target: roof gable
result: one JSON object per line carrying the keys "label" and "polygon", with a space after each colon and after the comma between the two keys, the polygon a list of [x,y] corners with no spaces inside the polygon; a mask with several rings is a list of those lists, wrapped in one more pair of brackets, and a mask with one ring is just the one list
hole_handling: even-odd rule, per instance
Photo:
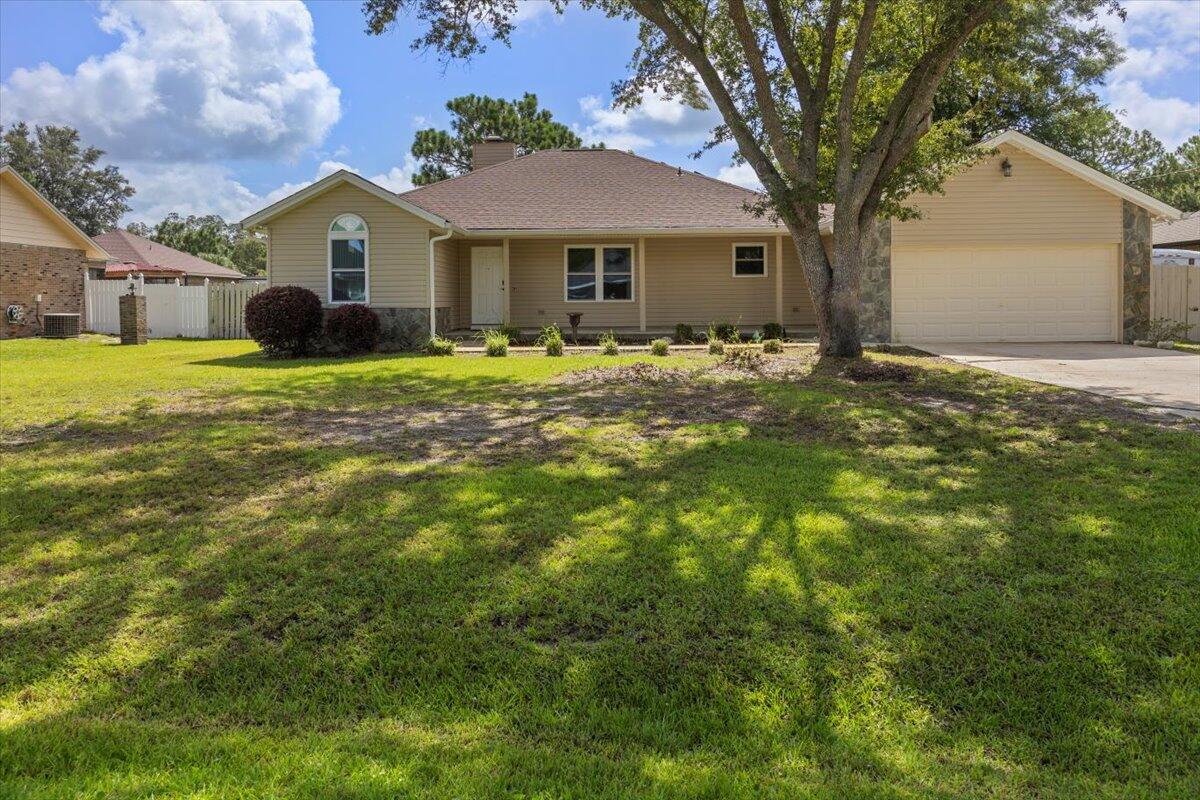
{"label": "roof gable", "polygon": [[1156,216],[1171,219],[1180,219],[1182,212],[1140,191],[1071,158],[1015,130],[1008,130],[980,143],[979,147],[992,148],[1007,144],[1020,149],[1050,163],[1090,184],[1146,209]]}
{"label": "roof gable", "polygon": [[347,170],[340,170],[251,215],[242,220],[241,225],[247,229],[264,225],[279,216],[338,185],[349,184],[377,197],[434,225],[441,227],[450,227],[451,223],[448,219],[403,199],[398,195]]}
{"label": "roof gable", "polygon": [[108,252],[76,225],[52,203],[10,166],[6,164],[0,166],[0,178],[11,186],[17,194],[44,214],[56,228],[60,229],[67,238],[79,245],[88,259],[105,260],[111,257]]}

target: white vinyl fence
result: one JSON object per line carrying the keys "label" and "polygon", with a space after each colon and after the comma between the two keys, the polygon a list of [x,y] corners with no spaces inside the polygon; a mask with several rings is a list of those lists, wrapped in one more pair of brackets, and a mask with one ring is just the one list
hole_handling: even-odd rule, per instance
{"label": "white vinyl fence", "polygon": [[[150,338],[246,338],[244,315],[246,302],[265,287],[261,282],[214,284],[206,280],[205,285],[185,286],[177,281],[165,284],[146,284],[143,277],[134,280],[134,292],[146,298],[149,333]],[[86,329],[94,332],[116,334],[120,332],[119,313],[119,297],[129,292],[129,280],[94,280],[85,276],[85,301]]]}

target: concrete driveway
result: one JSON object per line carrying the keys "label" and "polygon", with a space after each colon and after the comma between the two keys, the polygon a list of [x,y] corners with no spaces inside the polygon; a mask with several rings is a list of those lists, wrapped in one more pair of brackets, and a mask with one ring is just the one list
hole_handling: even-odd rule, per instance
{"label": "concrete driveway", "polygon": [[1200,418],[1200,355],[1107,343],[988,343],[984,344],[926,343],[917,347],[958,362],[1008,375],[1142,403],[1173,413]]}

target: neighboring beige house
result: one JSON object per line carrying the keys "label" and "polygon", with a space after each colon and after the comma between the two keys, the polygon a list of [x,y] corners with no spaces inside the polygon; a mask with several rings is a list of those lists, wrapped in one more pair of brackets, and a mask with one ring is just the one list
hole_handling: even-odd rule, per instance
{"label": "neighboring beige house", "polygon": [[[490,140],[475,146],[475,171],[398,195],[342,170],[245,219],[242,226],[268,231],[268,282],[308,286],[328,305],[365,301],[379,312],[388,336],[411,341],[429,333],[431,318],[440,332],[505,324],[526,328],[566,323],[569,312],[582,313],[581,329],[650,332],[726,320],[751,328],[776,320],[795,333],[814,325],[813,306],[795,248],[785,228],[750,210],[762,197],[740,187],[617,150],[549,150],[518,157],[510,142]],[[1016,132],[1006,132],[982,144],[998,151],[946,182],[944,195],[913,197],[920,220],[881,223],[866,246],[861,319],[864,339],[902,341],[1129,340],[1149,318],[1151,219],[1178,219],[1180,212]]]}
{"label": "neighboring beige house", "polygon": [[83,291],[84,272],[90,267],[102,267],[110,255],[72,222],[8,165],[0,165],[0,310],[5,314],[0,329],[0,339],[40,334],[40,316],[49,313],[77,313],[84,314]]}
{"label": "neighboring beige house", "polygon": [[96,237],[96,241],[110,253],[115,261],[109,264],[102,274],[98,271],[91,275],[95,278],[122,279],[133,273],[141,275],[147,283],[172,283],[176,280],[185,285],[203,285],[206,278],[211,282],[234,282],[243,280],[245,276],[236,270],[206,261],[198,257],[139,236],[122,229],[114,229]]}

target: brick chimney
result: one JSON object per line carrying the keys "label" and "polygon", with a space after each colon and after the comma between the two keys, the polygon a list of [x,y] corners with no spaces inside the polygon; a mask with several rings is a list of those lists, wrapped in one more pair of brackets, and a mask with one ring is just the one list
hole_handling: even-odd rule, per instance
{"label": "brick chimney", "polygon": [[486,136],[482,141],[472,145],[472,171],[514,159],[516,155],[516,147],[515,143],[498,136]]}

